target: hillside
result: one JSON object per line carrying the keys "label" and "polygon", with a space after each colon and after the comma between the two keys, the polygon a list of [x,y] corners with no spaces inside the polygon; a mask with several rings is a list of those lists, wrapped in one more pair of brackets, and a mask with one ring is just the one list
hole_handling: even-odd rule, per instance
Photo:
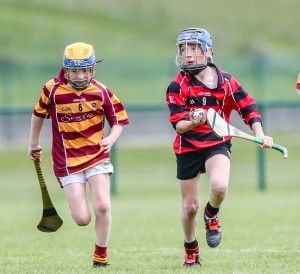
{"label": "hillside", "polygon": [[62,1],[54,0],[50,1],[34,0],[25,1],[17,0],[1,0],[0,19],[1,28],[0,47],[1,52],[0,63],[2,74],[0,78],[0,105],[30,106],[35,103],[44,82],[55,75],[61,64],[63,51],[67,44],[77,41],[83,41],[93,44],[98,58],[104,58],[104,62],[98,66],[96,78],[111,88],[127,104],[163,104],[166,87],[178,70],[174,63],[175,51],[175,40],[180,30],[187,27],[196,26],[205,28],[213,35],[215,63],[227,70],[237,77],[246,89],[260,99],[293,99],[296,95],[294,88],[299,66],[299,16],[300,2],[296,0],[284,1],[252,1],[216,0],[212,2],[202,1],[164,1],[154,0],[148,3],[136,0],[123,1],[119,0],[81,1],[72,0]]}

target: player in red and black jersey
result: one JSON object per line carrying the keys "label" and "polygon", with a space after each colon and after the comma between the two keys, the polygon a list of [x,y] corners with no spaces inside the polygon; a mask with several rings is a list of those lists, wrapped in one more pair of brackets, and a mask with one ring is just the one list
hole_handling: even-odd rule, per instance
{"label": "player in red and black jersey", "polygon": [[231,137],[220,138],[215,136],[206,123],[206,110],[213,108],[229,123],[232,110],[237,111],[244,121],[264,143],[261,147],[270,148],[273,143],[273,138],[264,135],[262,127],[262,118],[253,97],[245,91],[233,76],[217,67],[213,62],[213,52],[211,35],[205,30],[198,28],[190,28],[184,30],[180,33],[176,43],[177,50],[176,63],[181,69],[167,89],[166,99],[170,112],[169,120],[176,132],[176,136],[173,147],[177,160],[177,178],[179,179],[182,198],[182,207],[181,220],[184,236],[185,257],[184,266],[197,266],[202,264],[199,255],[199,247],[196,237],[197,214],[199,206],[199,183],[201,174],[208,172],[210,184],[210,191],[209,200],[204,210],[204,220],[206,231],[206,242],[211,247],[217,247],[221,241],[222,232],[218,215],[219,209],[227,194],[230,171],[230,159]]}
{"label": "player in red and black jersey", "polygon": [[[102,84],[94,79],[96,65],[95,52],[91,45],[79,42],[67,46],[64,53],[63,66],[58,76],[47,82],[43,88],[41,96],[33,112],[31,126],[31,130],[28,153],[31,160],[41,160],[42,154],[40,143],[40,135],[45,118],[51,117],[52,123],[52,156],[54,172],[67,197],[72,217],[79,226],[88,225],[91,220],[91,215],[86,190],[86,183],[88,183],[91,191],[95,216],[96,242],[92,264],[96,267],[105,267],[109,265],[107,261],[107,247],[111,225],[110,176],[113,172],[113,167],[109,160],[109,152],[121,134],[123,126],[129,124],[127,114],[121,102],[112,91]],[[105,118],[111,129],[109,134],[104,134],[104,128]]]}

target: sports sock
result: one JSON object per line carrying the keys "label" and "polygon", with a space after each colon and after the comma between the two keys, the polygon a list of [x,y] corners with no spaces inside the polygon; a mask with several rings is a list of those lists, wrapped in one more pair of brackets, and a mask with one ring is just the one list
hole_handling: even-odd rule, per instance
{"label": "sports sock", "polygon": [[95,248],[93,258],[93,264],[102,263],[107,263],[107,247],[102,247],[95,245]]}
{"label": "sports sock", "polygon": [[189,242],[184,242],[184,246],[186,254],[187,253],[198,253],[199,249],[199,246],[197,241],[196,238],[193,242],[187,243]]}
{"label": "sports sock", "polygon": [[208,202],[205,208],[205,215],[210,218],[211,218],[215,217],[218,213],[219,212],[219,208],[216,208],[212,207],[210,203]]}

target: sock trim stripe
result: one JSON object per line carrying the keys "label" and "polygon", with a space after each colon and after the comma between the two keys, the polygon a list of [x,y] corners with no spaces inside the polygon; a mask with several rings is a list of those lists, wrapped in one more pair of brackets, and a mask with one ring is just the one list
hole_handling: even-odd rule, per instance
{"label": "sock trim stripe", "polygon": [[199,246],[195,247],[197,248],[185,248],[185,252],[188,253],[198,253],[199,251]]}
{"label": "sock trim stripe", "polygon": [[93,259],[95,262],[106,263],[107,261],[107,257],[104,257],[104,258],[94,254]]}

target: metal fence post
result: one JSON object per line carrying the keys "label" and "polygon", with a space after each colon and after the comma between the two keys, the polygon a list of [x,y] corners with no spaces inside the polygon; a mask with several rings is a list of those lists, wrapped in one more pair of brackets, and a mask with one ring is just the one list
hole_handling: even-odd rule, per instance
{"label": "metal fence post", "polygon": [[259,179],[258,177],[259,186],[258,184],[259,190],[264,191],[266,188],[266,180],[265,163],[265,150],[263,149],[258,149],[258,163]]}
{"label": "metal fence post", "polygon": [[[265,161],[265,149],[258,148],[258,187],[260,191],[264,191],[266,188],[266,178],[265,163],[266,159]],[[259,104],[259,108],[262,116],[263,118],[265,113],[265,108],[264,104]],[[264,122],[265,124],[265,119]]]}
{"label": "metal fence post", "polygon": [[[265,125],[266,120],[264,119],[265,109],[265,75],[267,63],[266,55],[265,53],[260,51],[260,50],[255,49],[252,53],[252,65],[254,80],[255,85],[256,83],[256,89],[259,90],[260,98],[263,102],[261,104],[257,103],[259,109],[263,118],[264,123]],[[260,191],[264,191],[266,188],[266,182],[265,159],[265,150],[259,148],[258,151],[258,187]]]}

